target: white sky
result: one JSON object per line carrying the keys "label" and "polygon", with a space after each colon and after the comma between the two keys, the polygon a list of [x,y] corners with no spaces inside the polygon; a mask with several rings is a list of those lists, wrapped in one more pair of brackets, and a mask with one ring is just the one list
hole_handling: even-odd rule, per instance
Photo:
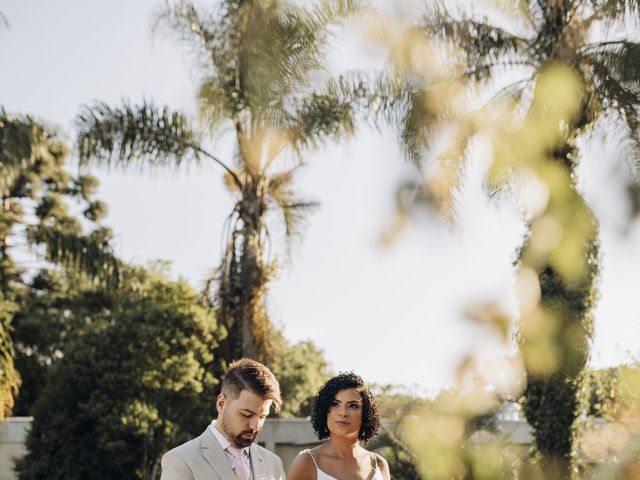
{"label": "white sky", "polygon": [[[404,384],[429,393],[452,383],[455,366],[468,351],[498,353],[497,343],[485,332],[465,321],[461,312],[468,301],[499,298],[513,311],[511,262],[523,228],[509,203],[491,207],[481,196],[479,179],[472,175],[459,205],[460,225],[452,232],[427,214],[416,218],[404,236],[391,248],[380,247],[378,237],[391,220],[395,187],[412,171],[400,158],[393,134],[362,130],[357,138],[339,147],[330,147],[309,158],[309,164],[300,173],[298,187],[305,197],[322,203],[310,219],[306,233],[272,287],[269,303],[270,313],[291,340],[310,338],[321,347],[335,370],[355,370],[371,382]],[[0,0],[0,10],[9,20],[10,30],[0,26],[0,103],[10,112],[29,113],[55,124],[72,139],[72,122],[81,105],[96,99],[116,104],[124,97],[136,102],[144,98],[193,112],[194,77],[184,52],[160,37],[151,38],[151,19],[157,0]],[[118,254],[127,260],[142,262],[156,258],[172,260],[174,272],[197,286],[219,260],[222,245],[222,225],[232,206],[217,169],[203,166],[189,172],[145,174],[100,172],[101,185],[98,196],[109,204],[109,214],[105,221],[116,233]],[[640,225],[625,229],[626,204],[620,192],[623,170],[608,148],[599,146],[583,163],[581,181],[587,198],[602,221],[603,268],[592,363],[599,366],[614,364],[638,356],[637,325],[640,320]],[[213,145],[214,154],[228,155],[226,148]]]}

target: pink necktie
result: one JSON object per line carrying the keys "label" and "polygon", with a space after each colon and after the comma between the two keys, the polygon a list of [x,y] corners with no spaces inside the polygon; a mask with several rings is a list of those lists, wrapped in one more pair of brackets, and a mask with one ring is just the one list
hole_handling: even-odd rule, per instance
{"label": "pink necktie", "polygon": [[237,447],[231,445],[226,449],[232,454],[235,459],[235,472],[237,480],[248,480],[250,472],[243,460],[244,450]]}

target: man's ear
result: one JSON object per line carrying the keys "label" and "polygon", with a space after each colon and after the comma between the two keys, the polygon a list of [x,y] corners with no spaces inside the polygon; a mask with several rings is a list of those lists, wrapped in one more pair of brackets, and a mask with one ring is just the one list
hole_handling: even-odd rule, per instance
{"label": "man's ear", "polygon": [[221,414],[224,408],[226,401],[226,396],[222,393],[221,393],[217,396],[216,403],[216,408],[218,412],[218,414]]}

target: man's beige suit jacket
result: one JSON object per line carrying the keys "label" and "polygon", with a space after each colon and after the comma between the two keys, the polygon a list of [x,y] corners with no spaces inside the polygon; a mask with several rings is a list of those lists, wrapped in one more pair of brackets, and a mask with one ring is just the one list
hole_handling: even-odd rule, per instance
{"label": "man's beige suit jacket", "polygon": [[[208,426],[202,435],[175,448],[166,453],[162,459],[162,469],[161,480],[237,480],[222,448]],[[250,453],[252,472],[251,480],[286,480],[282,462],[278,456],[266,449],[254,443],[250,447]]]}

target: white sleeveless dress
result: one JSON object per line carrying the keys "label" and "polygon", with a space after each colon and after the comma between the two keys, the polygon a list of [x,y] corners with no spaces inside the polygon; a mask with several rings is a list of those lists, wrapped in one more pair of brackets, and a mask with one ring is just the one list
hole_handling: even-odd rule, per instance
{"label": "white sleeveless dress", "polygon": [[[311,453],[310,449],[306,449],[300,452],[301,454],[305,453],[309,455],[314,463],[316,467],[317,473],[317,480],[340,480],[328,474],[320,469],[313,454]],[[378,462],[372,458],[372,462],[375,466],[374,469],[374,473],[370,480],[385,480],[378,466]]]}

